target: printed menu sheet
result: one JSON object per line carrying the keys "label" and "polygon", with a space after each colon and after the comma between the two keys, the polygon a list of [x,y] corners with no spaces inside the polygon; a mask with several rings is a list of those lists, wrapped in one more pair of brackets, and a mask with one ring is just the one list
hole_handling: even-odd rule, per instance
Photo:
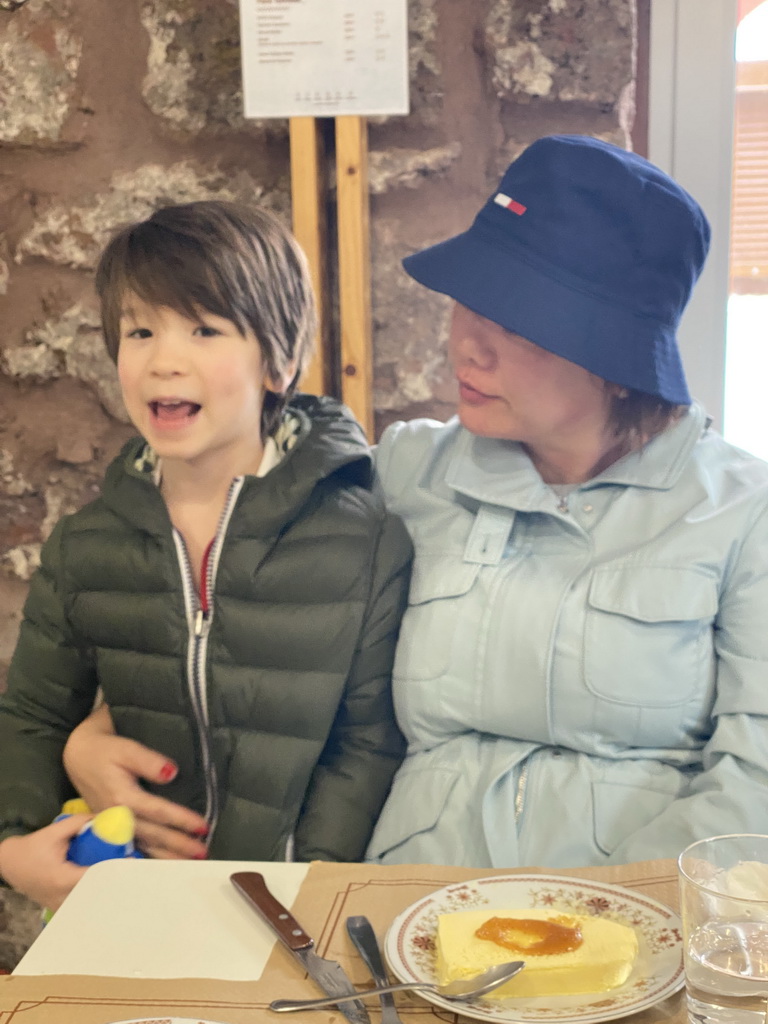
{"label": "printed menu sheet", "polygon": [[259,118],[305,116],[408,114],[408,67],[407,0],[239,0],[245,117]]}

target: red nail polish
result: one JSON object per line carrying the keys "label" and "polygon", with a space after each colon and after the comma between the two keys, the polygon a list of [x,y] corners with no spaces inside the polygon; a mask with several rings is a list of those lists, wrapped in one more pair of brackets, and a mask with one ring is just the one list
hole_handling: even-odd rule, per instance
{"label": "red nail polish", "polygon": [[204,838],[208,836],[209,832],[209,828],[206,826],[202,826],[192,831],[191,835],[198,838]]}
{"label": "red nail polish", "polygon": [[206,851],[193,855],[193,859],[200,860],[204,860],[208,858],[208,853],[209,852]]}
{"label": "red nail polish", "polygon": [[169,781],[175,778],[179,768],[173,762],[167,761],[160,770],[159,776],[162,781]]}

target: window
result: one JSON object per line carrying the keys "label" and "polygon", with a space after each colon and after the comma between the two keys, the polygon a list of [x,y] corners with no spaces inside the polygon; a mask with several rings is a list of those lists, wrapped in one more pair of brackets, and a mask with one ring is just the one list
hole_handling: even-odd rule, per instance
{"label": "window", "polygon": [[728,440],[768,460],[768,422],[764,413],[768,384],[768,0],[757,3],[741,0],[750,10],[742,13],[736,33],[736,80],[730,263],[730,282],[727,319],[724,432]]}
{"label": "window", "polygon": [[768,98],[768,0],[639,0],[640,10],[650,7],[648,109],[648,156],[685,186],[702,204],[713,227],[713,245],[707,265],[681,325],[680,342],[691,391],[701,400],[729,441],[768,459],[768,418],[763,413],[768,397]]}

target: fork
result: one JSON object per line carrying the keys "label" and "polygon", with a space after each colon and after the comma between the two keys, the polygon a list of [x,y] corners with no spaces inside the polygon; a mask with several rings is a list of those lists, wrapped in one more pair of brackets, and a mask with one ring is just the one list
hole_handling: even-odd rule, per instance
{"label": "fork", "polygon": [[[387,986],[389,982],[373,929],[366,916],[348,916],[346,923],[349,936],[368,968],[377,986]],[[381,1024],[404,1024],[396,1011],[393,994],[389,993],[383,993],[379,996],[382,1009]]]}

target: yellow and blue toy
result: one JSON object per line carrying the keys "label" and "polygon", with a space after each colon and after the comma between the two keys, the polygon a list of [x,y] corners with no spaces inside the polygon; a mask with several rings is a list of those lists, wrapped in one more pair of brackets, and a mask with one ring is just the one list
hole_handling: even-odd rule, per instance
{"label": "yellow and blue toy", "polygon": [[[105,860],[127,858],[142,858],[143,854],[134,846],[135,818],[129,807],[118,805],[98,813],[84,825],[70,843],[67,855],[68,860],[80,866],[89,866]],[[82,798],[74,798],[65,803],[55,821],[80,813],[90,813],[90,809]],[[46,924],[52,916],[52,912],[46,908],[43,913],[43,920]]]}
{"label": "yellow and blue toy", "polygon": [[[81,866],[90,866],[103,860],[142,856],[136,849],[134,843],[135,820],[133,812],[126,806],[114,806],[99,813],[82,827],[79,833],[71,840],[67,856],[68,860]],[[65,810],[59,818],[75,812]]]}

